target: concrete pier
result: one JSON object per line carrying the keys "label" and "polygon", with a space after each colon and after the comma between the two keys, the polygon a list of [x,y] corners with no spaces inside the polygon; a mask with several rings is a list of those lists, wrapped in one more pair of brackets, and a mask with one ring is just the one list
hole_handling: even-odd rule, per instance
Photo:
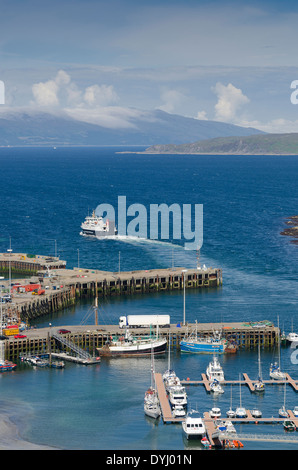
{"label": "concrete pier", "polygon": [[[0,267],[5,270],[9,269],[22,272],[33,272],[34,276],[30,279],[23,279],[15,280],[20,286],[13,286],[11,291],[12,297],[12,303],[3,304],[3,313],[9,317],[24,321],[29,322],[40,316],[47,315],[74,304],[77,299],[85,296],[94,297],[123,296],[173,291],[185,289],[214,288],[222,285],[222,270],[218,268],[208,268],[200,269],[188,268],[186,273],[184,267],[176,267],[165,269],[156,269],[121,272],[113,272],[82,268],[66,269],[66,262],[56,258],[22,254],[1,254],[0,259]],[[40,295],[34,295],[30,292],[23,292],[22,286],[31,283],[39,283],[44,293]],[[8,281],[2,281],[2,290],[9,292],[10,286]]]}

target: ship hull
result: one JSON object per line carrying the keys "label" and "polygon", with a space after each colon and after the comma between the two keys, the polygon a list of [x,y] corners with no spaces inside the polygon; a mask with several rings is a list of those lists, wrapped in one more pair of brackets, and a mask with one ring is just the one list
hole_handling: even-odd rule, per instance
{"label": "ship hull", "polygon": [[151,355],[151,351],[154,354],[161,354],[165,352],[167,344],[167,340],[163,341],[159,341],[155,343],[142,344],[138,344],[118,346],[106,345],[102,348],[96,348],[100,356],[117,357],[133,357],[146,356]]}
{"label": "ship hull", "polygon": [[211,354],[215,353],[220,354],[224,353],[224,349],[225,349],[223,344],[201,343],[189,342],[185,341],[181,341],[180,346],[180,348],[181,352],[198,353],[204,353]]}

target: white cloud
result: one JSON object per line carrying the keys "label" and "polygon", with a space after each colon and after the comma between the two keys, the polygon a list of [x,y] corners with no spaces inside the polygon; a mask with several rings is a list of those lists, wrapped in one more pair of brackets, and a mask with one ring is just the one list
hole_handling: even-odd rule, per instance
{"label": "white cloud", "polygon": [[32,85],[32,92],[35,99],[35,104],[42,106],[58,106],[60,103],[58,95],[60,88],[70,83],[70,77],[67,73],[62,70],[59,70],[55,78],[56,79],[49,80],[45,82],[40,82]]}
{"label": "white cloud", "polygon": [[93,106],[97,105],[104,106],[117,102],[119,98],[112,85],[109,86],[105,85],[97,86],[99,85],[93,85],[86,88],[84,95],[84,100],[88,105]]}
{"label": "white cloud", "polygon": [[196,114],[195,119],[202,120],[208,120],[208,119],[206,111],[198,111],[197,116]]}
{"label": "white cloud", "polygon": [[82,90],[72,81],[70,75],[63,70],[59,70],[55,78],[44,82],[35,83],[32,87],[32,92],[35,100],[32,104],[40,106],[45,106],[55,107],[61,105],[62,107],[67,104],[63,101],[66,101],[69,106],[89,107],[106,106],[119,100],[118,96],[112,85],[98,85],[96,84],[89,86]]}
{"label": "white cloud", "polygon": [[186,98],[184,94],[179,91],[173,89],[171,90],[164,90],[161,94],[161,98],[163,102],[165,103],[157,108],[159,109],[169,113],[173,113],[178,108],[180,104],[184,102]]}
{"label": "white cloud", "polygon": [[242,106],[246,104],[250,101],[248,97],[243,94],[242,90],[236,87],[230,83],[226,86],[219,82],[218,82],[213,89],[218,98],[218,101],[215,106],[215,119],[221,121],[228,122],[232,122],[237,118],[237,113]]}

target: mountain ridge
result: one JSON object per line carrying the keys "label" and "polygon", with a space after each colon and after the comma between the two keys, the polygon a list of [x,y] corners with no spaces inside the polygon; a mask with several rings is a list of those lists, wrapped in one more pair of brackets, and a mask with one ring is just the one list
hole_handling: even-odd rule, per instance
{"label": "mountain ridge", "polygon": [[116,128],[108,127],[108,121],[106,126],[75,119],[63,113],[55,114],[43,112],[31,112],[27,111],[17,112],[10,111],[5,114],[2,110],[0,117],[0,146],[62,146],[75,145],[79,146],[92,145],[143,145],[166,144],[170,142],[176,145],[191,141],[206,139],[223,136],[261,134],[262,131],[252,128],[246,128],[216,121],[205,121],[167,113],[161,110],[149,111],[131,111],[131,115],[125,119],[123,127]]}

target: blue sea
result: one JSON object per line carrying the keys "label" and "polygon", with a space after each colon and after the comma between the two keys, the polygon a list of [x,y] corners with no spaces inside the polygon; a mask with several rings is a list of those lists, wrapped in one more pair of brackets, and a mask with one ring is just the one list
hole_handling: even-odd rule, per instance
{"label": "blue sea", "polygon": [[[203,243],[200,253],[200,264],[223,269],[223,286],[215,289],[186,291],[186,321],[218,322],[271,320],[287,333],[293,329],[298,333],[298,246],[291,243],[289,237],[281,236],[286,218],[298,214],[298,156],[236,156],[148,155],[136,154],[141,148],[106,148],[0,148],[1,175],[0,196],[0,251],[5,252],[11,246],[14,252],[53,255],[57,252],[70,268],[77,266],[112,271],[123,270],[165,268],[174,266],[194,268],[197,264],[197,252],[184,249],[183,244],[176,240],[143,240],[132,238],[98,240],[80,236],[80,224],[89,212],[104,202],[117,207],[118,196],[126,196],[127,206],[137,203],[149,208],[149,204],[203,204]],[[144,392],[150,384],[150,358],[103,359],[99,365],[87,367],[68,363],[63,370],[34,370],[28,366],[19,364],[15,372],[0,375],[0,406],[9,413],[19,429],[20,437],[31,442],[61,449],[92,450],[201,450],[200,444],[183,440],[181,425],[166,425],[160,420],[156,422],[144,416],[143,405]],[[133,314],[170,314],[172,323],[181,321],[183,313],[183,292],[174,292],[131,297],[111,298],[100,302],[99,321],[103,324],[117,323],[120,315]],[[239,374],[246,371],[252,379],[258,378],[257,350],[242,350],[235,354],[219,357],[227,379],[238,380]],[[267,386],[263,396],[252,395],[246,386],[242,386],[242,404],[249,409],[256,406],[262,410],[264,416],[276,416],[284,398],[284,386]],[[180,378],[199,379],[212,357],[205,355],[182,354],[172,351],[172,366]],[[188,386],[189,404],[203,413],[215,405],[220,407],[224,416],[230,405],[231,389],[227,386],[224,394],[216,398],[207,394],[202,386]],[[90,309],[91,302],[85,300],[73,307],[35,321],[36,326],[47,326],[50,322],[55,326],[80,324]],[[282,425],[237,425],[238,433],[286,436]],[[244,442],[244,449],[294,449],[298,445],[288,442],[265,442],[258,440]],[[298,366],[294,363],[291,348],[281,348],[282,368],[298,381]],[[263,378],[269,378],[269,364],[278,357],[276,350],[263,350],[261,356]],[[298,405],[298,395],[288,385],[286,399],[287,409]],[[155,359],[157,373],[167,369],[167,355]],[[239,404],[239,386],[232,388],[233,408]]]}

